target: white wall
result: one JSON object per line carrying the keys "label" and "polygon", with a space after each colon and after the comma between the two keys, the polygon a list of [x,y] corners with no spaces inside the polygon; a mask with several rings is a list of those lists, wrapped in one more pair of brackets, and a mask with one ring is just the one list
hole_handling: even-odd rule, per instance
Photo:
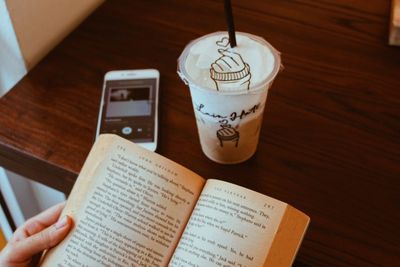
{"label": "white wall", "polygon": [[12,234],[12,230],[10,226],[7,221],[7,219],[4,212],[2,208],[0,206],[0,231],[1,229],[3,233],[7,241],[8,240],[11,238]]}
{"label": "white wall", "polygon": [[[0,168],[0,190],[8,208],[10,212],[15,225],[21,225],[25,220],[25,218],[23,214],[19,204],[18,203],[17,197],[11,185],[10,180],[7,176],[5,170],[2,168]],[[2,225],[7,223],[4,221],[2,221]]]}
{"label": "white wall", "polygon": [[6,7],[5,0],[0,0],[0,68],[0,97],[16,84],[15,83],[21,79],[27,72],[25,66],[23,58],[21,53],[19,47],[15,33]]}
{"label": "white wall", "polygon": [[[16,225],[21,225],[27,219],[50,206],[65,200],[65,194],[40,184],[31,181],[10,171],[5,171],[0,165],[0,189],[6,201]],[[13,87],[27,72],[25,65],[11,21],[6,7],[5,0],[0,0],[0,97]],[[0,210],[0,225],[5,233],[9,232],[4,222],[5,219]]]}

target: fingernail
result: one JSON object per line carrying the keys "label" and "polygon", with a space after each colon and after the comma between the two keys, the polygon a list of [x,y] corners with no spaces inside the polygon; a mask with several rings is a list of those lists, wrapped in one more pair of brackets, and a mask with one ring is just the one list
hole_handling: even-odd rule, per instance
{"label": "fingernail", "polygon": [[64,216],[58,220],[56,224],[54,225],[57,230],[62,228],[67,225],[67,217],[66,215]]}

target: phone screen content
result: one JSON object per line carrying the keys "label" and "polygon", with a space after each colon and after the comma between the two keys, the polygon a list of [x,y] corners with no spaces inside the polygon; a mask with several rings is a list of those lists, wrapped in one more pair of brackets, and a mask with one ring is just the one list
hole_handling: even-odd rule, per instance
{"label": "phone screen content", "polygon": [[102,116],[100,129],[100,133],[113,133],[138,143],[154,142],[155,112],[155,103],[157,79],[134,79],[132,80],[107,80],[105,86],[106,86],[104,95]]}

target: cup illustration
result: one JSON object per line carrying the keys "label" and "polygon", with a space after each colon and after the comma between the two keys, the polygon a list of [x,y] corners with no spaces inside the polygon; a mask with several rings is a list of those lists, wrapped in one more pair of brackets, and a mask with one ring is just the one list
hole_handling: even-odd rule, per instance
{"label": "cup illustration", "polygon": [[266,41],[260,37],[246,33],[236,32],[237,46],[231,49],[227,32],[216,32],[196,39],[187,45],[178,60],[178,73],[182,80],[189,86],[202,149],[206,156],[216,162],[226,164],[235,164],[248,159],[256,152],[268,90],[280,69],[280,54]]}

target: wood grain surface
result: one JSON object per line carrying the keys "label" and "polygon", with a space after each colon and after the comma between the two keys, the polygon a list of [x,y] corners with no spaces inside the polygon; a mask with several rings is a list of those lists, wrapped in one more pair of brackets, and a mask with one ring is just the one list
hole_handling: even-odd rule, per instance
{"label": "wood grain surface", "polygon": [[225,19],[223,15],[223,1],[209,0],[170,0],[136,1],[121,0],[106,2],[27,75],[19,84],[0,100],[0,165],[55,188],[69,192],[94,140],[103,76],[109,70],[124,69],[156,68],[161,72],[160,97],[160,136],[158,152],[208,178],[218,178],[244,186],[284,201],[303,211],[311,217],[311,224],[294,266],[400,266],[400,48],[387,46],[390,0],[360,1],[330,0],[314,1],[304,0],[292,1],[232,0],[236,29],[264,37],[280,51],[285,69],[279,75],[269,92],[258,149],[254,157],[242,164],[226,166],[211,162],[201,152],[189,91],[176,74],[177,58],[188,42],[204,34],[225,29]]}

